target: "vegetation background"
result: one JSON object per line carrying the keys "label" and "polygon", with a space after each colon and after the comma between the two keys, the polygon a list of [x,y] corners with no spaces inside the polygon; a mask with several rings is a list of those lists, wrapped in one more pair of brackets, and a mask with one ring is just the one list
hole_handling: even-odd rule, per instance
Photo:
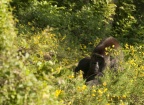
{"label": "vegetation background", "polygon": [[[0,105],[143,105],[144,101],[144,52],[144,1],[142,0],[1,0],[0,3]],[[79,73],[78,77],[74,78],[73,74],[73,70],[79,60],[86,56],[89,56],[92,51],[102,38],[109,37],[107,36],[112,36],[118,39],[122,45],[125,58],[123,65],[124,70],[116,75],[108,70],[105,71],[105,77],[101,78],[101,85],[91,87],[85,85],[85,82],[82,78],[82,72]]]}

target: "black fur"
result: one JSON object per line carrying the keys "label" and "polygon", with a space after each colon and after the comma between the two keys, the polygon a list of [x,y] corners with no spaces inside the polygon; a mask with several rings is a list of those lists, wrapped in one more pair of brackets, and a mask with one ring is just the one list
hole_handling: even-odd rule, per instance
{"label": "black fur", "polygon": [[85,79],[87,75],[88,70],[89,70],[91,58],[89,57],[84,57],[86,58],[81,59],[78,64],[76,68],[74,69],[75,75],[76,77],[76,73],[80,71],[81,69],[83,72],[83,78]]}
{"label": "black fur", "polygon": [[[117,64],[118,65],[119,58],[122,58],[123,56],[121,55],[123,55],[121,52],[120,57],[119,56],[119,55],[115,57],[112,57],[114,56],[110,53],[107,54],[106,52],[106,48],[109,47],[118,51],[121,47],[119,43],[116,39],[112,37],[108,37],[108,38],[103,39],[94,49],[91,55],[90,65],[89,68],[89,72],[88,70],[86,78],[88,82],[88,80],[92,80],[96,77],[95,76],[91,77],[92,75],[96,75],[103,72],[107,66],[111,68],[117,69],[118,68]],[[90,76],[91,78],[91,79],[89,78]]]}

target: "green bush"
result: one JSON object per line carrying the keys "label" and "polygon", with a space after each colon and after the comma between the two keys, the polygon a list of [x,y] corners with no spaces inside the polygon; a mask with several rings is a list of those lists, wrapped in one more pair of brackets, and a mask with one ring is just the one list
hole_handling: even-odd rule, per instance
{"label": "green bush", "polygon": [[26,66],[27,58],[28,57],[20,57],[17,52],[18,50],[18,44],[16,43],[18,38],[16,37],[16,33],[13,19],[11,11],[11,9],[9,6],[9,0],[3,0],[1,1],[0,14],[1,19],[0,22],[1,22],[0,27],[0,70],[0,104],[3,105],[16,105],[29,104],[33,104],[36,102],[33,100],[37,100],[36,104],[41,104],[42,101],[38,99],[43,96],[39,94],[43,91],[47,86],[48,85],[44,82],[38,81],[35,75],[34,76],[34,71],[32,66],[30,67]]}
{"label": "green bush", "polygon": [[144,43],[142,42],[144,41],[139,39],[143,39],[144,35],[143,34],[143,28],[144,26],[142,20],[143,15],[144,15],[142,11],[143,11],[143,8],[141,6],[143,3],[143,1],[136,2],[135,0],[117,0],[119,1],[115,4],[117,5],[115,13],[116,13],[114,17],[113,27],[112,30],[112,34],[117,37],[123,38],[122,40],[129,43],[129,44]]}
{"label": "green bush", "polygon": [[[24,7],[20,8],[17,12],[18,16],[17,14],[19,20],[18,27],[20,31],[19,32],[26,30],[31,32],[35,32],[38,30],[44,29],[46,26],[53,27],[55,31],[56,30],[62,35],[69,35],[78,38],[80,42],[84,44],[88,44],[90,42],[94,42],[94,41],[97,37],[101,37],[101,38],[105,36],[109,36],[111,26],[110,22],[112,21],[112,18],[111,18],[114,13],[115,8],[115,4],[113,3],[103,1],[99,0],[100,1],[95,2],[92,4],[83,5],[81,9],[76,11],[72,11],[71,9],[67,9],[66,7],[57,7],[57,5],[52,5],[52,3],[50,2],[45,1],[37,2],[39,1],[33,2],[31,3],[33,4],[26,8]],[[28,27],[30,28],[25,28]]]}
{"label": "green bush", "polygon": [[[126,44],[123,50],[125,57],[125,61],[121,63],[124,69],[123,71],[118,71],[118,73],[114,73],[107,69],[105,72],[105,76],[101,79],[101,84],[97,86],[86,86],[84,81],[82,77],[82,71],[75,79],[72,70],[74,65],[70,65],[77,63],[79,59],[83,58],[83,54],[78,52],[80,51],[79,46],[81,46],[83,52],[88,53],[87,49],[83,46],[77,44],[77,47],[74,49],[71,48],[75,47],[69,42],[68,38],[61,36],[57,37],[56,35],[49,32],[45,30],[45,31],[36,35],[32,36],[27,41],[30,46],[31,53],[30,54],[30,58],[32,59],[33,65],[27,62],[27,66],[26,75],[27,81],[24,81],[26,87],[29,87],[32,91],[26,90],[29,94],[27,94],[29,98],[26,99],[25,102],[31,104],[59,104],[63,105],[67,104],[71,105],[75,105],[79,104],[84,105],[88,105],[88,104],[92,105],[99,104],[97,105],[106,104],[142,104],[143,100],[143,75],[144,71],[143,66],[143,46],[136,46],[136,47]],[[52,59],[46,62],[43,58],[44,51],[49,51],[54,49],[56,56]],[[40,57],[34,55],[39,53]],[[36,93],[37,95],[32,96]],[[98,42],[96,40],[96,45]],[[20,44],[23,45],[23,43]]]}
{"label": "green bush", "polygon": [[9,5],[9,1],[7,0],[3,0],[1,1],[0,14],[1,19],[0,30],[0,63],[0,73],[1,71],[0,78],[0,94],[1,92],[0,99],[1,97],[0,104],[6,105],[4,104],[13,103],[11,102],[15,99],[16,91],[15,86],[16,88],[17,83],[19,83],[19,81],[15,81],[19,78],[20,74],[18,69],[20,65],[19,64],[15,58],[16,46],[14,44],[14,39],[16,36],[14,25],[14,23],[12,15],[10,11]]}
{"label": "green bush", "polygon": [[[16,24],[19,29],[18,32],[18,37],[16,32],[14,20],[12,16],[11,9],[9,6],[9,0],[1,0],[0,15],[1,19],[0,30],[0,73],[0,105],[21,105],[25,104],[36,105],[96,105],[111,105],[116,104],[120,105],[127,104],[143,104],[144,100],[143,90],[144,86],[143,84],[144,80],[143,78],[144,74],[143,57],[144,46],[142,45],[133,46],[126,44],[122,43],[124,47],[123,52],[124,52],[125,60],[122,64],[124,70],[117,73],[111,72],[108,68],[105,72],[105,76],[99,80],[101,80],[101,84],[97,86],[86,86],[84,81],[82,77],[82,72],[80,72],[78,76],[74,78],[73,70],[79,60],[85,56],[90,55],[92,50],[97,44],[100,40],[100,38],[95,38],[102,34],[102,38],[110,32],[111,25],[108,24],[111,16],[114,12],[114,4],[107,3],[101,0],[91,5],[90,4],[82,6],[81,10],[74,11],[68,10],[62,7],[57,7],[50,4],[50,2],[41,2],[35,1],[31,2],[30,7],[24,9],[20,8],[18,12],[19,17],[20,21]],[[130,24],[133,24],[134,21],[126,21]],[[44,29],[45,29],[40,31],[37,29]],[[48,25],[48,28],[44,28]],[[37,31],[39,33],[33,33]],[[33,14],[35,16],[32,18]],[[125,29],[128,27],[126,25]],[[51,33],[56,31],[56,33]],[[122,34],[126,35],[127,33]],[[22,50],[22,52],[18,51]],[[82,42],[87,41],[89,42]]]}
{"label": "green bush", "polygon": [[138,39],[143,39],[143,11],[142,13],[143,7],[141,6],[143,3],[143,1],[140,1],[139,3],[132,0],[121,0],[123,1],[117,0],[117,2],[115,2],[110,0],[104,1],[106,0],[88,0],[74,1],[60,0],[62,1],[52,0],[51,1],[45,0],[25,1],[13,0],[12,5],[17,8],[15,10],[14,8],[14,13],[17,18],[19,21],[17,25],[18,28],[20,33],[34,33],[39,31],[42,30],[48,26],[52,27],[60,33],[60,34],[65,35],[69,35],[78,38],[80,41],[80,43],[87,44],[92,41],[92,44],[97,37],[98,37],[102,38],[106,36],[114,36],[122,40],[131,44],[137,43],[141,43],[144,41]]}

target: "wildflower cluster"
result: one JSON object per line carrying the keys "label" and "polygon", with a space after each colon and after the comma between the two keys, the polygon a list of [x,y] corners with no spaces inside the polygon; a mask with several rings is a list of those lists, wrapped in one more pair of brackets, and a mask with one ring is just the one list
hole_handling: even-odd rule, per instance
{"label": "wildflower cluster", "polygon": [[59,89],[60,90],[56,90],[55,93],[56,98],[57,97],[61,94],[62,94],[63,91]]}
{"label": "wildflower cluster", "polygon": [[87,88],[87,86],[85,85],[81,85],[83,86],[78,86],[77,89],[78,92],[82,92],[86,90]]}

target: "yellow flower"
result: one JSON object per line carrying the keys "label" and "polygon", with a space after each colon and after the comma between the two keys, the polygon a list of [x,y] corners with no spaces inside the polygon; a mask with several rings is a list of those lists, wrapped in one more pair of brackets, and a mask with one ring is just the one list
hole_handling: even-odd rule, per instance
{"label": "yellow flower", "polygon": [[40,53],[40,55],[44,55],[42,51],[40,51],[39,55]]}
{"label": "yellow flower", "polygon": [[71,79],[75,77],[72,75],[70,75],[69,78],[71,78]]}
{"label": "yellow flower", "polygon": [[92,86],[92,88],[95,88],[97,86]]}
{"label": "yellow flower", "polygon": [[142,49],[142,46],[139,46],[139,49]]}
{"label": "yellow flower", "polygon": [[56,69],[57,73],[60,73],[62,68],[63,67],[57,67]]}
{"label": "yellow flower", "polygon": [[77,91],[81,92],[85,90],[87,87],[88,86],[84,85],[80,87],[80,86],[77,87]]}
{"label": "yellow flower", "polygon": [[105,50],[107,51],[108,49],[106,46]]}
{"label": "yellow flower", "polygon": [[99,88],[98,92],[101,96],[103,93]]}
{"label": "yellow flower", "polygon": [[37,36],[38,41],[41,37],[42,36]]}
{"label": "yellow flower", "polygon": [[131,83],[133,83],[133,80],[130,80]]}
{"label": "yellow flower", "polygon": [[107,90],[107,88],[105,88],[104,91],[105,93]]}
{"label": "yellow flower", "polygon": [[108,99],[110,96],[108,93],[107,95]]}
{"label": "yellow flower", "polygon": [[106,52],[104,53],[107,55],[110,53]]}
{"label": "yellow flower", "polygon": [[32,25],[31,22],[28,22],[28,25]]}
{"label": "yellow flower", "polygon": [[126,95],[121,96],[125,99],[126,97]]}
{"label": "yellow flower", "polygon": [[143,57],[144,56],[144,52],[142,52]]}
{"label": "yellow flower", "polygon": [[66,38],[66,34],[61,40],[62,41]]}
{"label": "yellow flower", "polygon": [[83,46],[84,49],[86,49],[86,46]]}
{"label": "yellow flower", "polygon": [[97,90],[93,89],[93,92],[96,93],[96,91]]}
{"label": "yellow flower", "polygon": [[96,94],[92,94],[93,98],[95,95]]}
{"label": "yellow flower", "polygon": [[82,90],[84,90],[88,87],[85,85],[84,85],[82,86]]}
{"label": "yellow flower", "polygon": [[125,48],[128,49],[129,45],[127,44],[125,44]]}
{"label": "yellow flower", "polygon": [[56,90],[55,92],[55,96],[58,97],[62,92],[62,90]]}
{"label": "yellow flower", "polygon": [[129,63],[134,66],[136,66],[136,64],[134,60],[130,60]]}
{"label": "yellow flower", "polygon": [[123,102],[119,105],[125,105]]}
{"label": "yellow flower", "polygon": [[68,47],[67,49],[69,52],[70,48],[70,47]]}
{"label": "yellow flower", "polygon": [[79,77],[82,78],[83,78],[83,73],[81,69],[80,72]]}
{"label": "yellow flower", "polygon": [[116,47],[114,46],[116,45],[112,45],[112,48]]}
{"label": "yellow flower", "polygon": [[68,102],[68,105],[71,105],[72,103],[73,102]]}
{"label": "yellow flower", "polygon": [[144,70],[144,65],[142,65],[141,68],[141,70]]}
{"label": "yellow flower", "polygon": [[92,42],[89,42],[89,44],[92,44]]}
{"label": "yellow flower", "polygon": [[105,81],[103,84],[103,86],[106,86],[107,85]]}

